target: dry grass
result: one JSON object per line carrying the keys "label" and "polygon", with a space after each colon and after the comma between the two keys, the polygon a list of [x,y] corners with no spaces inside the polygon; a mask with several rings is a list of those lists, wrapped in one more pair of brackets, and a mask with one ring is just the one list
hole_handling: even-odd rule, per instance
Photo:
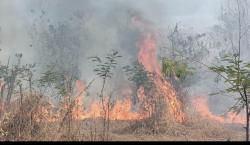
{"label": "dry grass", "polygon": [[[127,130],[131,124],[131,122],[125,121],[124,122],[120,121],[111,121],[111,127],[110,140],[115,141],[225,141],[229,139],[232,141],[237,141],[244,140],[244,132],[224,127],[222,125],[209,122],[201,122],[198,124],[189,126],[183,125],[177,125],[167,126],[166,124],[162,124],[162,132],[157,134],[153,134],[147,133],[146,128],[137,131],[132,133],[131,131]],[[32,138],[27,137],[22,139],[23,138],[17,138],[12,140],[24,140],[47,141],[69,141],[68,137],[64,137],[61,133],[57,131],[59,127],[59,123],[55,122],[54,123],[50,123],[37,134]],[[99,122],[96,127],[89,124],[91,120],[87,120],[82,122],[80,132],[76,133],[72,135],[70,140],[83,141],[100,141],[101,129],[101,121],[95,121]],[[94,127],[97,129],[94,132]],[[73,130],[77,130],[76,128]]]}
{"label": "dry grass", "polygon": [[[235,141],[244,141],[244,131],[242,126],[238,125],[221,124],[204,119],[192,111],[187,111],[189,117],[185,124],[179,124],[172,121],[160,121],[158,125],[157,131],[155,131],[151,124],[151,119],[136,121],[110,121],[110,140],[113,141],[228,141],[226,140]],[[0,140],[25,141],[68,141],[72,140],[77,141],[101,141],[102,119],[88,119],[80,121],[73,121],[71,128],[72,132],[70,136],[66,136],[67,129],[63,128],[59,131],[61,120],[54,122],[39,122],[35,119],[30,117],[32,113],[36,114],[36,106],[47,104],[41,101],[26,99],[22,109],[22,107],[18,109],[17,105],[13,105],[15,109],[11,109],[11,113],[6,113],[1,116],[0,125]],[[24,113],[20,113],[21,109]]]}

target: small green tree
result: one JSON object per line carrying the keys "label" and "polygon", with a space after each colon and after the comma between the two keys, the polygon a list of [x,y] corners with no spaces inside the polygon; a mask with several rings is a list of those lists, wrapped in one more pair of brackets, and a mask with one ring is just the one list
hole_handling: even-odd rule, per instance
{"label": "small green tree", "polygon": [[[35,64],[28,64],[22,65],[21,63],[21,59],[23,55],[21,53],[15,55],[17,59],[17,63],[12,65],[12,67],[9,63],[9,59],[7,65],[1,65],[0,68],[0,78],[3,78],[4,83],[1,88],[1,99],[5,98],[4,97],[4,92],[6,87],[7,87],[6,104],[5,102],[6,107],[9,105],[13,94],[16,86],[18,86],[20,90],[21,87],[22,89],[22,83],[24,83],[24,81],[27,81],[29,85],[30,94],[31,94],[33,81],[32,80],[33,73],[35,66]],[[20,92],[22,91],[21,89]]]}
{"label": "small green tree", "polygon": [[[63,71],[63,70],[55,66],[55,64],[52,64],[47,66],[47,70],[44,72],[39,80],[39,85],[43,87],[53,87],[53,90],[57,92],[56,94],[61,98],[61,97],[65,97],[62,103],[66,105],[67,107],[65,111],[63,107],[63,110],[64,116],[61,123],[61,128],[65,123],[67,127],[67,134],[70,139],[72,135],[71,129],[72,127],[72,121],[73,117],[72,114],[72,110],[74,106],[74,98],[73,93],[75,85],[76,80],[80,79],[78,78],[80,77],[76,74],[78,73],[73,73],[71,70],[67,71]],[[59,131],[61,129],[60,127]]]}
{"label": "small green tree", "polygon": [[[177,54],[175,59],[171,59],[165,58],[167,57],[162,58],[162,65],[161,70],[164,77],[166,79],[170,82],[176,91],[179,98],[182,102],[184,106],[188,104],[186,103],[188,99],[187,98],[188,93],[186,88],[184,87],[189,87],[190,85],[190,80],[195,72],[195,69],[189,66],[191,65],[189,64],[183,60],[179,60],[178,57],[178,55]],[[184,59],[183,57],[182,59]]]}
{"label": "small green tree", "polygon": [[163,58],[162,63],[162,73],[163,73],[165,77],[170,78],[172,79],[170,80],[180,81],[180,82],[185,80],[188,76],[192,75],[194,70],[192,69],[194,68],[189,67],[188,64],[185,63],[181,61],[171,60],[172,59]]}
{"label": "small green tree", "polygon": [[[150,76],[149,78],[150,73],[145,70],[144,66],[137,61],[136,61],[131,65],[133,66],[127,66],[123,67],[123,68],[127,74],[128,76],[128,80],[134,82],[136,86],[136,90],[138,90],[140,86],[148,86],[144,84],[147,84],[147,82],[150,82]],[[147,91],[150,88],[146,88]]]}
{"label": "small green tree", "polygon": [[[128,76],[128,80],[129,80],[134,83],[136,90],[134,90],[134,96],[136,96],[136,100],[135,102],[140,104],[140,109],[144,112],[145,110],[148,114],[149,118],[139,123],[143,124],[138,126],[147,126],[147,129],[151,129],[151,133],[158,133],[160,128],[160,122],[163,116],[164,112],[164,107],[166,107],[166,105],[161,94],[157,89],[155,84],[154,81],[154,74],[146,70],[143,65],[136,61],[130,66],[125,66],[124,69]],[[138,102],[139,98],[137,91],[142,88],[141,87],[144,89],[144,93],[145,97],[141,98],[140,102]]]}
{"label": "small green tree", "polygon": [[[7,64],[5,65],[0,65],[0,76],[3,80],[3,84],[1,87],[1,103],[5,96],[6,97],[6,101],[4,105],[7,109],[7,111],[12,108],[12,105],[10,105],[13,94],[18,93],[19,93],[20,97],[20,106],[18,111],[16,112],[11,112],[12,115],[14,115],[12,119],[8,126],[4,129],[9,132],[12,132],[9,137],[16,137],[25,136],[25,134],[30,133],[31,137],[33,134],[32,130],[34,126],[32,125],[34,121],[33,115],[32,110],[33,112],[34,107],[38,107],[34,104],[23,104],[25,99],[27,100],[28,98],[24,98],[25,96],[24,94],[26,87],[27,84],[30,92],[29,97],[30,98],[35,98],[35,96],[31,96],[32,94],[33,84],[34,82],[32,78],[34,72],[35,64],[27,64],[23,65],[21,62],[21,59],[23,55],[20,53],[15,55],[17,62],[11,65],[10,64],[10,57]],[[4,92],[7,90],[7,93]]]}
{"label": "small green tree", "polygon": [[[227,64],[219,66],[214,66],[210,67],[210,69],[217,73],[226,80],[224,82],[230,84],[230,87],[226,88],[225,91],[220,91],[219,93],[230,93],[237,94],[240,96],[236,98],[237,101],[229,111],[233,111],[238,114],[244,109],[245,109],[246,113],[246,121],[247,119],[246,126],[246,140],[249,141],[249,119],[250,113],[249,106],[250,100],[249,96],[250,90],[250,63],[245,63],[241,60],[239,59],[239,55],[227,55],[221,60]],[[218,94],[218,93],[214,93],[213,95]]]}
{"label": "small green tree", "polygon": [[96,65],[94,71],[98,77],[99,76],[102,80],[102,85],[100,93],[98,96],[100,97],[102,105],[103,117],[103,126],[102,139],[104,140],[108,140],[109,134],[108,136],[109,126],[109,113],[111,108],[109,107],[111,106],[110,103],[112,95],[109,95],[109,97],[106,104],[106,102],[104,92],[105,92],[105,88],[107,83],[107,80],[112,78],[113,74],[113,68],[114,70],[117,66],[117,59],[121,57],[118,52],[119,51],[113,50],[112,52],[107,54],[103,60],[99,57],[98,56],[94,57],[89,57],[92,61],[96,63]]}
{"label": "small green tree", "polygon": [[18,63],[11,66],[13,67],[9,67],[9,64],[7,64],[3,77],[4,77],[4,81],[6,82],[8,90],[7,94],[6,101],[5,105],[8,106],[10,103],[11,99],[15,86],[15,84],[17,76],[21,70],[20,68],[21,62],[22,54],[16,54],[17,62]]}
{"label": "small green tree", "polygon": [[[236,8],[234,14],[235,21],[237,22],[236,31],[238,33],[234,33],[236,40],[237,44],[236,46],[232,40],[231,43],[231,52],[223,56],[221,62],[222,60],[223,64],[219,66],[215,65],[209,67],[212,71],[216,72],[220,77],[224,78],[225,82],[229,84],[231,86],[222,91],[218,92],[221,93],[230,93],[237,94],[237,97],[236,102],[230,110],[235,112],[238,113],[244,109],[245,109],[246,119],[246,141],[249,141],[249,118],[250,114],[249,107],[250,100],[249,102],[250,84],[250,62],[247,61],[242,59],[242,54],[243,44],[244,38],[249,31],[249,25],[246,29],[244,26],[247,19],[245,14],[247,10],[243,7],[244,3],[243,1],[239,0],[234,0]],[[249,49],[248,47],[245,48]]]}

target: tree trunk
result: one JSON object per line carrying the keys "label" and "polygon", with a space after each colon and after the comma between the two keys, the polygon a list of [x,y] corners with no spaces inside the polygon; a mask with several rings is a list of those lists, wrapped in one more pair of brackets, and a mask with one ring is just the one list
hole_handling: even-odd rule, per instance
{"label": "tree trunk", "polygon": [[109,139],[109,135],[110,121],[110,112],[111,106],[110,108],[111,103],[110,105],[111,97],[112,97],[110,94],[108,101],[108,106],[107,110],[108,108],[107,112],[108,110],[107,115],[107,137],[106,138],[108,142]]}
{"label": "tree trunk", "polygon": [[103,129],[102,136],[102,140],[105,141],[106,131],[106,114],[107,116],[104,102],[104,99],[102,95],[102,99],[103,113]]}
{"label": "tree trunk", "polygon": [[0,103],[0,118],[2,114],[2,113],[4,106],[3,108],[4,103],[3,105],[4,96],[5,84],[5,83],[1,86],[1,90]]}
{"label": "tree trunk", "polygon": [[246,131],[246,141],[249,141],[249,114],[250,116],[249,111],[249,105],[247,91],[247,87],[245,86],[243,87],[244,91],[244,99],[246,107],[246,129],[245,127]]}
{"label": "tree trunk", "polygon": [[1,87],[1,97],[0,95],[1,98],[0,99],[1,104],[4,98],[4,95],[5,85],[4,83]]}
{"label": "tree trunk", "polygon": [[22,108],[23,100],[23,95],[22,88],[22,84],[19,84],[20,95],[21,99],[20,97],[21,100],[20,101],[20,105]]}
{"label": "tree trunk", "polygon": [[103,142],[105,140],[106,132],[106,114],[107,116],[106,112],[105,105],[106,107],[105,102],[103,94],[106,82],[106,78],[104,78],[103,81],[102,87],[100,95],[102,105],[103,113],[103,127],[102,138]]}
{"label": "tree trunk", "polygon": [[15,84],[16,77],[17,75],[16,71],[13,71],[12,74],[10,81],[8,84],[8,91],[6,101],[6,108],[10,103],[13,92]]}
{"label": "tree trunk", "polygon": [[247,120],[246,125],[246,141],[249,141],[249,118],[250,114],[249,110],[249,106],[247,103],[246,108],[246,122]]}
{"label": "tree trunk", "polygon": [[30,75],[29,80],[29,88],[30,98],[32,94],[32,75]]}

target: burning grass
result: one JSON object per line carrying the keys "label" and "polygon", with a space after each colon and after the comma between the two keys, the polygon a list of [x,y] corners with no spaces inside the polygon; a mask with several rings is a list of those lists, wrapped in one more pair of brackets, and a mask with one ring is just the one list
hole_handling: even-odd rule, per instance
{"label": "burning grass", "polygon": [[[139,104],[137,111],[133,111],[133,104],[130,98],[132,95],[131,90],[127,91],[123,96],[123,99],[110,102],[109,96],[100,95],[102,100],[93,100],[87,109],[83,99],[86,97],[86,86],[81,80],[76,80],[76,92],[73,96],[70,92],[65,96],[62,105],[54,106],[45,99],[42,95],[36,94],[27,95],[23,100],[19,100],[12,102],[11,107],[7,108],[6,112],[2,113],[2,120],[0,125],[1,140],[21,140],[54,141],[96,141],[103,140],[102,128],[105,127],[106,120],[108,120],[109,129],[105,130],[110,134],[108,140],[138,140],[142,141],[149,140],[225,140],[239,140],[243,132],[235,130],[226,126],[227,123],[243,123],[245,121],[230,114],[228,114],[226,118],[212,114],[209,109],[207,102],[201,98],[197,98],[192,102],[197,112],[192,111],[184,108],[185,104],[181,100],[173,86],[163,77],[157,57],[157,43],[154,34],[149,25],[144,24],[139,18],[133,18],[134,24],[138,27],[143,26],[142,38],[138,45],[139,52],[137,60],[144,68],[150,77],[150,87],[146,88],[145,84],[140,85],[134,93],[138,96]],[[239,133],[239,137],[234,135]],[[104,119],[104,127],[102,125]]]}
{"label": "burning grass", "polygon": [[[117,141],[144,141],[151,140],[158,141],[171,140],[194,141],[198,140],[200,141],[219,140],[223,141],[230,140],[244,140],[244,133],[243,129],[239,130],[242,126],[238,124],[227,124],[208,119],[203,117],[197,111],[196,113],[194,109],[186,110],[186,113],[189,117],[185,124],[176,123],[173,118],[172,121],[168,120],[163,120],[159,121],[157,125],[158,129],[156,128],[152,128],[152,123],[154,122],[152,118],[143,119],[139,120],[110,120],[110,140]],[[73,120],[71,128],[71,136],[66,136],[65,131],[67,131],[67,128],[62,128],[61,124],[61,120],[42,122],[36,119],[31,120],[29,114],[22,116],[19,111],[17,111],[11,115],[6,114],[3,120],[1,120],[1,129],[7,133],[1,136],[1,140],[21,140],[28,141],[26,140],[47,141],[67,141],[71,140],[80,141],[100,141],[101,139],[102,118],[97,117],[80,120]],[[31,122],[32,121],[34,126],[30,126],[27,122]],[[20,124],[20,122],[26,122],[26,124]],[[45,105],[47,103],[41,103],[41,105]],[[58,129],[61,128],[61,131]],[[22,132],[19,130],[22,129]]]}
{"label": "burning grass", "polygon": [[201,116],[202,117],[207,118],[207,119],[222,123],[228,123],[243,124],[247,121],[246,120],[241,114],[238,115],[232,112],[229,112],[224,115],[216,115],[214,114],[210,111],[208,103],[206,98],[202,97],[196,97],[192,102],[195,108]]}

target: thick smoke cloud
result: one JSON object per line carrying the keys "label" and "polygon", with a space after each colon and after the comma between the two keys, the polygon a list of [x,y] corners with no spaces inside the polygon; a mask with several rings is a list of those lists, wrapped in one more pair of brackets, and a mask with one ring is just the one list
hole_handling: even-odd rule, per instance
{"label": "thick smoke cloud", "polygon": [[[67,0],[40,0],[36,1],[32,0],[26,0],[22,1],[18,0],[1,0],[0,5],[0,39],[1,41],[0,46],[3,50],[0,55],[2,63],[16,52],[22,52],[24,55],[24,63],[38,63],[42,72],[44,67],[48,63],[56,61],[63,66],[71,66],[70,62],[78,67],[71,71],[79,70],[81,79],[89,83],[95,76],[93,73],[93,66],[91,62],[88,58],[90,56],[101,56],[113,49],[119,50],[123,57],[120,62],[121,66],[126,65],[135,60],[138,50],[137,43],[140,38],[140,32],[131,25],[131,19],[134,15],[141,17],[156,29],[167,28],[173,23],[180,22],[195,28],[202,30],[204,26],[213,25],[216,20],[216,16],[208,14],[212,13],[213,9],[209,9],[203,6],[218,7],[221,0],[214,0],[214,2],[195,0],[188,1],[184,0],[100,0],[75,0],[71,1]],[[208,95],[212,89],[208,84],[212,84],[211,79],[214,75],[208,74],[202,78],[196,77],[204,80],[193,86],[193,95]],[[117,75],[112,83],[115,87],[124,87],[126,78],[119,69]],[[51,47],[55,48],[55,52],[49,51]],[[202,21],[194,21],[196,17]],[[98,87],[99,83],[93,84]]]}
{"label": "thick smoke cloud", "polygon": [[[43,0],[36,1],[28,0],[23,1],[15,0],[11,1],[5,0],[1,0],[1,12],[0,17],[2,21],[0,25],[2,28],[2,48],[5,49],[5,57],[17,51],[24,52],[27,59],[28,60],[37,58],[31,53],[37,50],[34,48],[30,48],[29,45],[31,41],[28,33],[33,30],[29,29],[35,21],[40,22],[39,18],[43,18],[43,21],[48,21],[53,24],[60,22],[64,23],[72,20],[71,25],[88,25],[90,31],[100,37],[93,36],[98,40],[106,36],[105,30],[114,35],[119,36],[115,34],[119,25],[119,29],[127,25],[129,17],[134,13],[139,13],[144,17],[152,22],[154,22],[156,27],[168,27],[168,24],[171,23],[171,17],[178,17],[183,18],[183,16],[196,13],[200,13],[201,4],[205,3],[198,0],[187,1],[163,0],[149,1],[151,0],[140,0],[136,1],[130,0],[105,0],[101,1],[85,0],[76,0],[72,1],[62,0],[53,0],[55,1]],[[120,29],[118,33],[127,33]],[[123,44],[129,43],[125,39]],[[131,34],[130,37],[136,37],[135,35]],[[87,24],[83,21],[88,21]],[[45,27],[45,24],[40,24]],[[99,41],[93,40],[97,43]],[[216,5],[214,4],[210,6]],[[86,43],[86,47],[88,47]],[[104,41],[106,40],[99,40]]]}

